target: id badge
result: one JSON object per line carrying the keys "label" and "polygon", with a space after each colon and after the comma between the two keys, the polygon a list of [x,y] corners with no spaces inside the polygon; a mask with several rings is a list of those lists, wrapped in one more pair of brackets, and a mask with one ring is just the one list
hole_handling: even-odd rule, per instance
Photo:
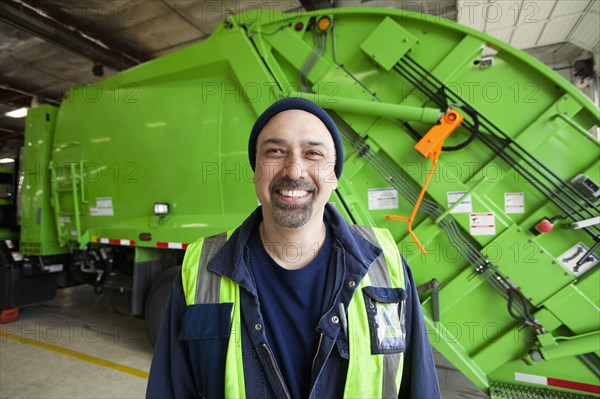
{"label": "id badge", "polygon": [[400,353],[404,352],[406,339],[405,312],[405,301],[407,296],[405,290],[400,288],[375,287],[372,286],[363,288],[363,293],[368,317],[371,341],[371,354],[385,354]]}

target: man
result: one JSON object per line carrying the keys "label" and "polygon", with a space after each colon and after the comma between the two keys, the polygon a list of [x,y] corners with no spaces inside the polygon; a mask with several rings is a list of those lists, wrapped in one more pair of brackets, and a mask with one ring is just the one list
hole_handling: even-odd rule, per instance
{"label": "man", "polygon": [[147,397],[192,397],[307,398],[366,397],[440,398],[432,356],[412,276],[387,230],[350,226],[328,201],[337,184],[343,168],[343,148],[340,133],[330,116],[316,104],[300,98],[286,98],[271,105],[256,121],[249,139],[249,160],[255,172],[254,183],[261,206],[235,231],[200,240],[188,247],[180,276],[176,279],[170,300],[166,307],[151,369]]}

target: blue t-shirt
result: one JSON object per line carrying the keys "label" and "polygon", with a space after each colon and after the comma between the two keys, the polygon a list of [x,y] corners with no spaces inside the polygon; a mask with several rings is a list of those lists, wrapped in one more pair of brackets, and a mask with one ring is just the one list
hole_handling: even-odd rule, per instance
{"label": "blue t-shirt", "polygon": [[[317,256],[308,264],[301,269],[293,270],[284,269],[271,258],[261,240],[257,222],[249,242],[250,252],[249,262],[255,280],[268,343],[273,352],[287,386],[293,398],[303,398],[308,396],[311,380],[312,359],[316,351],[317,342],[315,330],[321,316],[331,305],[331,298],[324,298],[329,278],[332,239],[328,228],[324,243],[319,249],[316,243],[310,250],[317,251]],[[297,257],[299,248],[292,244],[285,248],[285,253],[291,261]],[[266,243],[268,249],[270,244]]]}

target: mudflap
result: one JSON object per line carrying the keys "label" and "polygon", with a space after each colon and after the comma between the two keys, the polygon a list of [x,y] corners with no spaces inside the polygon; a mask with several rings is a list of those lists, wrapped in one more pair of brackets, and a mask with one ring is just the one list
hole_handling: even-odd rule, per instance
{"label": "mudflap", "polygon": [[0,241],[0,285],[1,289],[0,300],[0,311],[1,311],[50,300],[54,298],[56,294],[56,273],[25,275],[22,271],[22,258],[18,251],[18,242],[11,240]]}

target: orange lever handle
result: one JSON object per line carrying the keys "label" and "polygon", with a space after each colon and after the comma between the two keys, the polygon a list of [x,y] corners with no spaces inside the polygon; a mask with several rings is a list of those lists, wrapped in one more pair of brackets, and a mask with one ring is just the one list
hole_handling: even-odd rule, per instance
{"label": "orange lever handle", "polygon": [[434,154],[437,154],[441,153],[444,142],[447,137],[461,124],[464,119],[464,117],[455,110],[451,109],[441,118],[440,123],[432,127],[422,139],[415,145],[415,149],[425,157],[433,159]]}
{"label": "orange lever handle", "polygon": [[408,232],[415,242],[423,254],[427,254],[425,249],[412,230],[412,223],[419,208],[436,166],[445,140],[463,121],[464,117],[451,108],[441,119],[439,124],[433,126],[423,138],[415,145],[415,149],[425,157],[433,160],[432,165],[410,216],[409,217],[392,215],[387,214],[383,216],[387,219],[408,222]]}

